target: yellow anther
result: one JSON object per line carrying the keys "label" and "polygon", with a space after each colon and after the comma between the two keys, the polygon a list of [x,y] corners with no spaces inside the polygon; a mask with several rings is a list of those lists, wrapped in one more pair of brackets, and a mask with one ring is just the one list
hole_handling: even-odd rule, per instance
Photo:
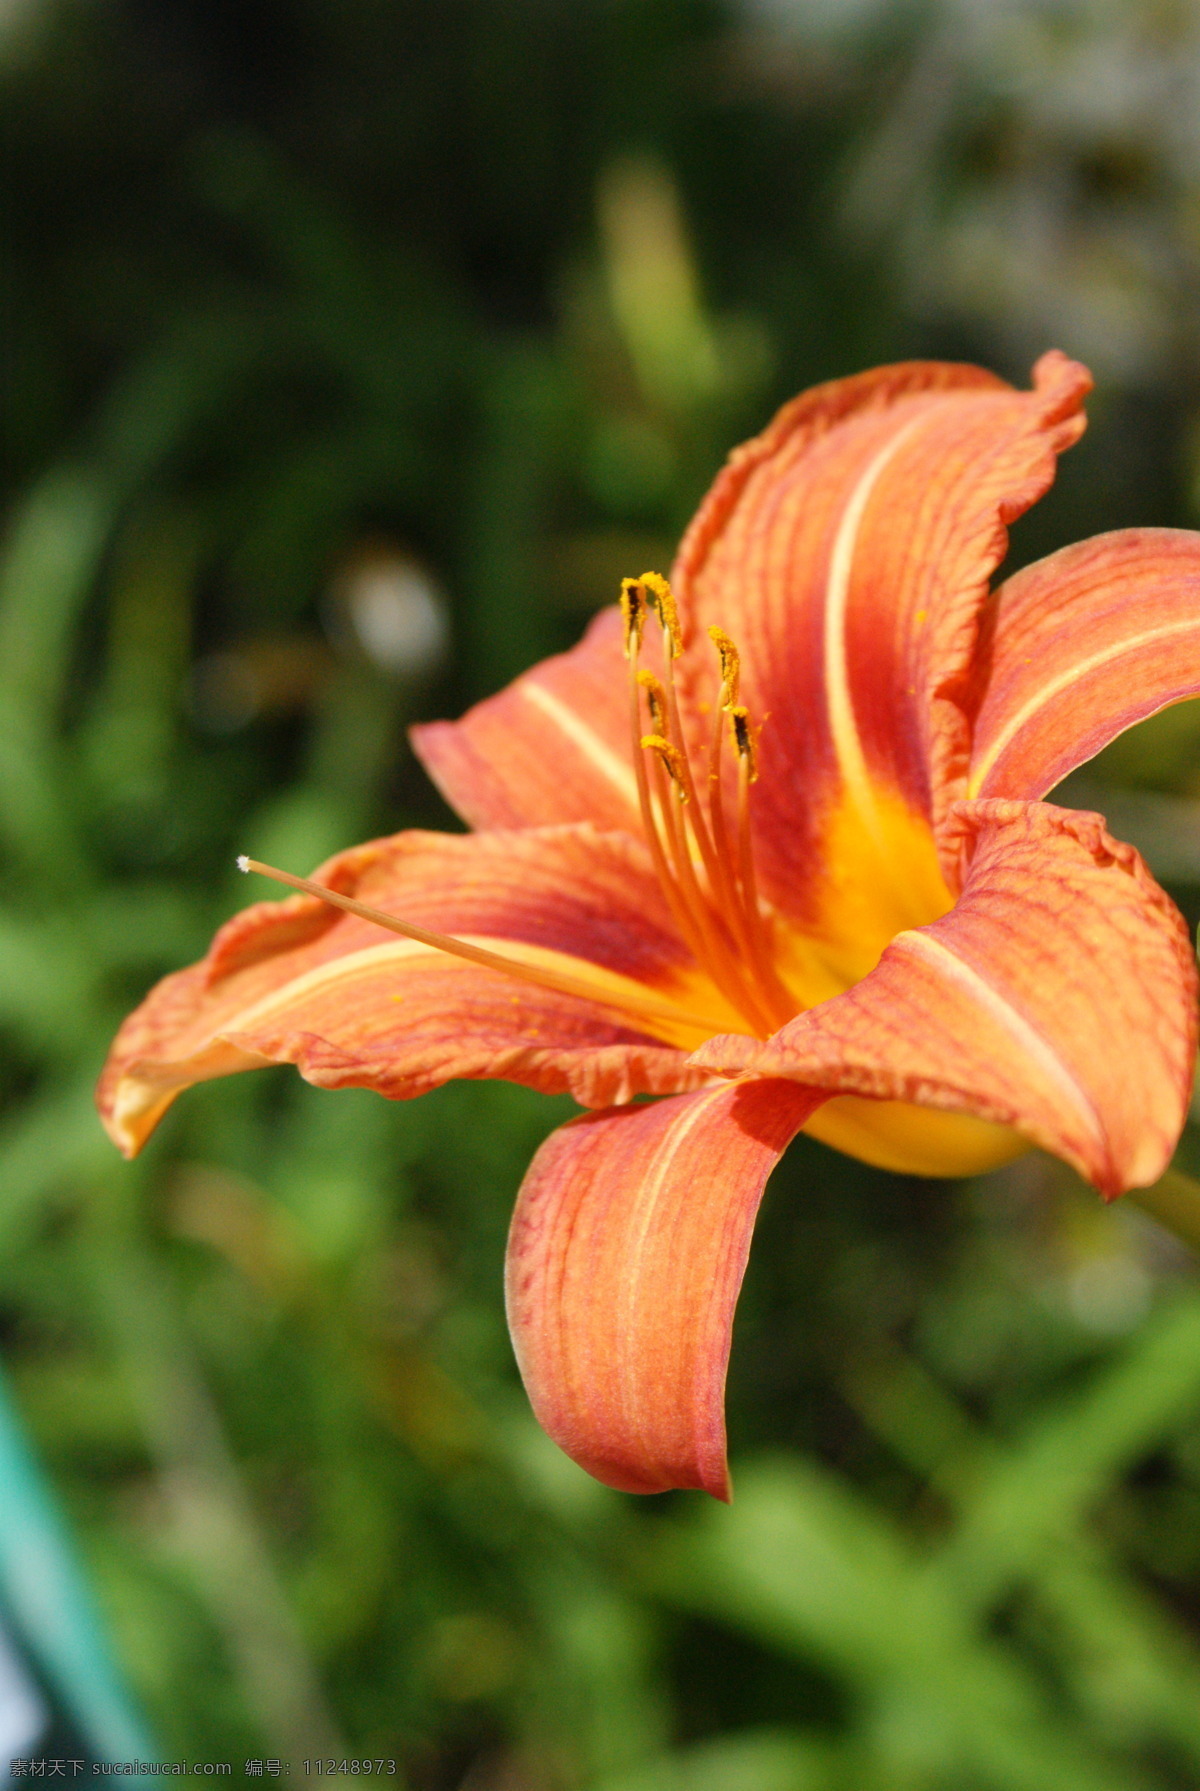
{"label": "yellow anther", "polygon": [[641,737],[641,747],[656,754],[673,782],[682,801],[687,800],[684,784],[682,753],[661,734],[651,734]]}
{"label": "yellow anther", "polygon": [[668,714],[666,694],[662,685],[652,672],[643,668],[637,674],[637,682],[646,693],[652,725],[652,733],[657,736],[664,736],[669,732]]}
{"label": "yellow anther", "polygon": [[753,782],[757,779],[756,758],[756,748],[748,710],[744,706],[736,705],[729,708],[731,726],[738,755],[747,763],[749,781]]}
{"label": "yellow anther", "polygon": [[654,608],[670,646],[671,657],[677,657],[683,652],[683,637],[676,604],[669,582],[660,574],[653,572],[644,572],[638,581],[644,590],[647,602]]}
{"label": "yellow anther", "polygon": [[625,630],[625,654],[627,658],[635,657],[641,646],[647,614],[647,599],[642,580],[626,577],[621,582],[619,601]]}
{"label": "yellow anther", "polygon": [[720,656],[723,700],[723,707],[730,710],[738,704],[740,670],[740,655],[734,642],[719,626],[711,625],[707,631]]}

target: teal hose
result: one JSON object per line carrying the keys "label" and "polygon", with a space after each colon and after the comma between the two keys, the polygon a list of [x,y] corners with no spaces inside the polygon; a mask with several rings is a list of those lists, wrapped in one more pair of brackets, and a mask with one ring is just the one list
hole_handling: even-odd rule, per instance
{"label": "teal hose", "polygon": [[[106,1640],[100,1617],[76,1559],[64,1522],[29,1446],[0,1371],[0,1599],[27,1644],[45,1680],[98,1761],[157,1761],[161,1755],[130,1698]],[[122,1783],[139,1782],[140,1775],[122,1776]]]}

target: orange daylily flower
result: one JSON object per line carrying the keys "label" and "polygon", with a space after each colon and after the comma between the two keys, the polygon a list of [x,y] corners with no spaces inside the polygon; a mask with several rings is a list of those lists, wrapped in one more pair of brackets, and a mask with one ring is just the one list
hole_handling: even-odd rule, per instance
{"label": "orange daylily flower", "polygon": [[1121,530],[1052,556],[990,590],[1011,523],[1050,486],[1057,455],[1081,434],[1088,373],[1055,352],[1039,361],[1028,393],[975,368],[915,362],[836,382],[800,397],[729,460],[685,537],[671,579],[632,578],[574,651],[543,663],[457,721],[416,729],[416,750],[472,832],[458,837],[412,831],[339,854],[300,895],[250,908],[221,930],[204,962],[164,980],[122,1028],[99,1088],[100,1111],[115,1142],[132,1155],[179,1091],[195,1081],[282,1060],[322,1087],[364,1085],[406,1099],[453,1077],[507,1077],[595,1109],[556,1131],[537,1154],[518,1197],[508,1255],[508,1313],[523,1376],[543,1426],[585,1469],[629,1491],[694,1485],[728,1497],[722,1397],[732,1318],[758,1202],[771,1167],[799,1128],[877,1165],[925,1174],[978,1172],[1035,1143],[1060,1155],[1108,1197],[1155,1180],[1169,1162],[1187,1107],[1196,1043],[1197,976],[1185,924],[1133,849],[1108,837],[1103,820],[1042,801],[1059,779],[1137,719],[1200,691],[1200,534]]}

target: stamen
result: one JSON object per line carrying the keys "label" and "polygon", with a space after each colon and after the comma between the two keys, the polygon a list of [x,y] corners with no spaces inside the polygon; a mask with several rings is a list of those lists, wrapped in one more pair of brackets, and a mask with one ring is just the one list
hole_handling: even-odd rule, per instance
{"label": "stamen", "polygon": [[[661,889],[682,936],[698,963],[707,962],[704,937],[670,868],[652,801],[646,754],[641,748],[639,681],[631,660],[630,695],[631,740],[641,816],[655,871]],[[664,787],[657,791],[663,825],[670,837],[676,807]],[[666,781],[661,774],[656,781],[664,786]]]}
{"label": "stamen", "polygon": [[716,859],[720,870],[722,900],[738,924],[739,941],[745,948],[749,943],[743,900],[737,883],[725,820],[722,784],[721,759],[724,731],[721,717],[737,699],[741,657],[734,642],[719,626],[713,625],[707,631],[718,652],[721,666],[721,686],[715,712],[709,752],[708,785],[708,805]]}
{"label": "stamen", "polygon": [[[709,748],[704,802],[696,786],[676,690],[673,661],[683,653],[683,634],[676,603],[667,579],[648,571],[639,578],[622,580],[621,604],[630,670],[630,716],[639,799],[646,837],[663,894],[690,950],[724,996],[740,1011],[763,1038],[796,1013],[796,1002],[776,971],[769,929],[758,905],[750,826],[748,788],[756,777],[756,735],[747,709],[740,704],[740,654],[732,638],[715,624],[707,631],[720,659],[720,685]],[[726,717],[738,760],[738,814],[736,843],[725,817],[721,765]],[[653,611],[664,635],[662,678],[637,667],[648,612]],[[641,732],[643,691],[651,731]]]}
{"label": "stamen", "polygon": [[[688,820],[708,881],[716,911],[718,931],[731,940],[735,949],[732,954],[725,952],[733,968],[736,981],[746,987],[747,981],[736,953],[746,945],[745,928],[740,924],[739,901],[730,852],[710,832],[693,777],[675,687],[671,639],[664,627],[664,678],[669,726],[661,731],[672,743],[677,743],[678,781],[685,800],[690,804]],[[719,823],[714,811],[710,785],[709,816],[715,830]],[[690,870],[690,850],[684,837],[684,846]],[[674,601],[671,597],[671,615],[674,616]]]}
{"label": "stamen", "polygon": [[[718,858],[714,877],[712,845],[708,843],[704,861],[709,871],[712,899],[702,890],[692,858],[687,825],[703,847],[708,840],[696,804],[685,754],[675,750],[674,788],[679,801],[671,801],[668,783],[672,768],[660,752],[656,753],[657,794],[679,894],[700,947],[696,955],[727,999],[745,1015],[761,1038],[769,1036],[781,1022],[778,995],[764,994],[764,989],[777,991],[780,985],[769,973],[764,980],[754,951],[752,935],[743,914],[727,843],[724,859]],[[783,1018],[790,1018],[794,1010],[789,1004]],[[687,782],[677,779],[680,766]]]}
{"label": "stamen", "polygon": [[537,967],[465,941],[427,929],[370,906],[320,884],[241,855],[237,858],[238,869],[245,873],[254,872],[320,900],[407,939],[551,991],[578,997],[628,1016],[657,1020],[676,1026],[683,1024],[696,1031],[711,1027],[714,1032],[728,1031],[727,1023],[714,1020],[669,1001],[643,996],[633,988],[611,997],[579,978],[547,968]]}
{"label": "stamen", "polygon": [[641,575],[639,582],[646,594],[646,600],[655,610],[663,630],[665,639],[669,646],[669,657],[673,658],[681,655],[683,651],[683,637],[676,604],[669,582],[659,573],[647,572]]}
{"label": "stamen", "polygon": [[674,785],[680,800],[688,802],[688,793],[685,784],[685,755],[661,734],[650,734],[642,737],[640,743],[642,749],[656,754]]}
{"label": "stamen", "polygon": [[748,781],[752,783],[757,780],[756,749],[748,710],[743,706],[732,706],[729,711],[731,724],[737,752],[747,768]]}
{"label": "stamen", "polygon": [[766,986],[774,996],[774,1004],[783,1024],[796,1013],[795,1001],[776,969],[769,933],[758,899],[750,820],[749,786],[753,778],[751,757],[740,755],[738,786],[738,831],[739,875],[751,931],[752,951]]}
{"label": "stamen", "polygon": [[739,762],[738,803],[739,871],[748,913],[752,915],[760,935],[762,930],[762,918],[758,903],[756,875],[753,859],[749,804],[749,759],[742,757]]}
{"label": "stamen", "polygon": [[728,911],[735,925],[738,942],[751,972],[756,992],[777,1026],[795,1015],[795,1003],[775,968],[770,941],[758,902],[754,872],[744,767],[747,762],[739,755],[739,800],[738,853],[735,861],[726,824],[721,761],[725,730],[723,717],[728,714],[736,746],[740,741],[739,724],[753,752],[753,737],[746,710],[731,699],[736,696],[741,661],[736,645],[722,629],[714,626],[708,632],[721,657],[722,683],[719,702],[714,713],[709,755],[709,812],[718,859],[726,879]]}
{"label": "stamen", "polygon": [[[725,866],[733,863],[725,815],[722,782],[722,751],[725,733],[723,706],[717,705],[713,715],[713,726],[710,738],[708,774],[708,801],[715,849],[719,859]],[[735,905],[738,898],[735,891]]]}
{"label": "stamen", "polygon": [[727,871],[714,848],[694,784],[675,686],[673,661],[683,650],[682,635],[674,599],[669,584],[657,574],[644,574],[642,581],[651,592],[651,599],[663,627],[664,679],[668,726],[659,732],[674,746],[678,783],[685,800],[692,805],[689,816],[691,828],[710,884],[720,906],[727,903],[730,894]]}
{"label": "stamen", "polygon": [[621,583],[619,600],[625,631],[625,657],[635,661],[641,646],[648,611],[645,591],[641,580],[626,577]]}
{"label": "stamen", "polygon": [[665,736],[668,729],[668,716],[666,694],[660,681],[648,669],[640,669],[637,674],[638,685],[645,690],[650,711],[653,734]]}
{"label": "stamen", "polygon": [[722,685],[721,707],[728,710],[738,704],[740,669],[740,655],[734,642],[719,626],[711,625],[708,632],[720,656]]}
{"label": "stamen", "polygon": [[[757,998],[742,964],[726,938],[719,913],[714,912],[701,889],[690,857],[683,805],[687,795],[677,783],[674,788],[681,799],[678,803],[670,799],[668,780],[670,774],[661,755],[656,755],[657,791],[680,901],[687,917],[693,951],[718,988],[737,1009],[749,1019],[760,1037],[768,1037],[776,1026]],[[695,810],[689,811],[694,824]]]}

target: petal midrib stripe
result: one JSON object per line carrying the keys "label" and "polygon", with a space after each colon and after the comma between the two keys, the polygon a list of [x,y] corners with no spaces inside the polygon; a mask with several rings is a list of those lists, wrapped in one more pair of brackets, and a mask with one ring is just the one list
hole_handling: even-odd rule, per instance
{"label": "petal midrib stripe", "polygon": [[[331,958],[270,991],[243,1010],[233,1012],[215,1028],[218,1036],[243,1032],[317,989],[365,972],[416,959],[427,959],[430,964],[480,973],[478,968],[416,941],[400,939]],[[502,951],[515,960],[534,966],[569,968],[571,974],[595,983],[595,1001],[606,1006],[605,991],[618,1006],[621,991],[628,990],[642,996],[655,993],[654,987],[574,955],[523,941],[514,941],[492,935],[459,934],[463,942]],[[629,1015],[624,1024],[651,1037],[662,1037],[665,1027],[657,1026],[651,1017]],[[482,972],[503,978],[502,969]],[[708,1036],[697,1021],[696,1032]]]}
{"label": "petal midrib stripe", "polygon": [[925,960],[937,972],[952,979],[1011,1035],[1075,1112],[1101,1156],[1107,1156],[1107,1139],[1094,1102],[1080,1081],[1033,1023],[998,989],[942,941],[926,931],[911,931],[898,935],[891,945]]}
{"label": "petal midrib stripe", "polygon": [[854,556],[865,511],[879,481],[890,462],[932,413],[922,409],[878,450],[860,476],[843,510],[830,557],[824,601],[824,673],[830,732],[837,761],[846,790],[873,834],[883,843],[869,773],[857,725],[850,686],[846,634],[847,611]]}
{"label": "petal midrib stripe", "polygon": [[632,766],[611,748],[606,741],[555,695],[532,678],[526,678],[516,686],[521,696],[545,715],[604,779],[617,790],[635,816],[640,816],[636,779]]}
{"label": "petal midrib stripe", "polygon": [[1074,684],[1083,680],[1094,671],[1140,648],[1178,634],[1200,631],[1200,617],[1188,617],[1125,637],[1118,642],[1074,663],[1071,667],[1050,679],[1011,716],[994,738],[971,772],[968,784],[968,796],[978,796],[991,771],[1015,738],[1037,713]]}
{"label": "petal midrib stripe", "polygon": [[[705,1122],[712,1107],[729,1096],[729,1087],[724,1083],[711,1091],[693,1096],[691,1108],[684,1110],[662,1138],[640,1192],[636,1219],[630,1226],[628,1260],[635,1261],[642,1257],[676,1159],[694,1131]],[[644,1376],[636,1358],[644,1335],[638,1322],[643,1283],[637,1273],[628,1274],[622,1296],[623,1321],[620,1332],[624,1340],[620,1382],[622,1403],[627,1421],[636,1429],[643,1415],[639,1389],[644,1386]]]}

